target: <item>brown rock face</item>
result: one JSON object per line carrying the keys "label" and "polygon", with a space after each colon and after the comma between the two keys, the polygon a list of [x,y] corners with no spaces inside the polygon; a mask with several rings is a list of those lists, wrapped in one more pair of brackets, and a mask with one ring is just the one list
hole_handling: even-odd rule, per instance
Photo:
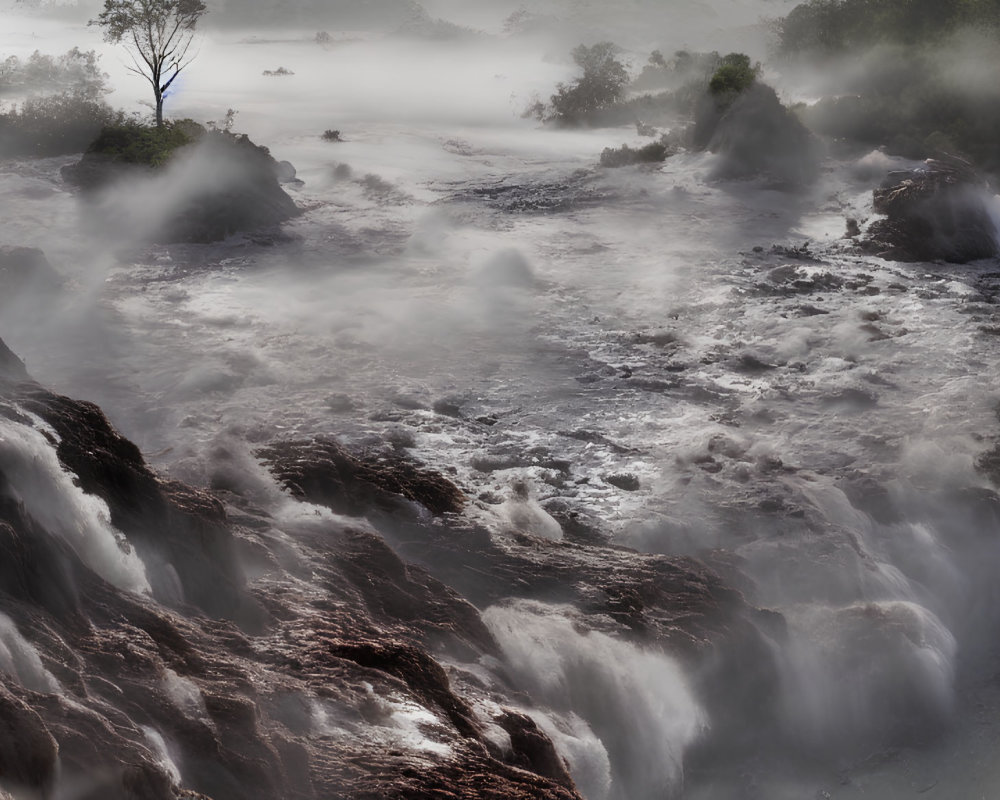
{"label": "brown rock face", "polygon": [[465,503],[463,492],[444,476],[393,457],[367,460],[352,455],[332,439],[320,438],[310,441],[276,443],[257,453],[295,496],[325,505],[340,513],[358,514],[375,507],[392,508],[402,499],[418,503],[435,515],[461,511]]}
{"label": "brown rock face", "polygon": [[889,259],[901,261],[928,261],[941,260],[958,263],[993,257],[998,253],[996,230],[985,203],[986,182],[967,161],[951,157],[943,159],[929,159],[924,169],[891,174],[880,188],[873,191],[875,213],[886,215],[886,219],[876,221],[869,229],[865,248]]}
{"label": "brown rock face", "polygon": [[[0,471],[0,639],[26,653],[17,672],[0,671],[0,788],[45,794],[65,786],[87,786],[90,797],[153,800],[241,798],[318,800],[331,797],[580,799],[548,740],[527,721],[488,718],[473,706],[484,692],[441,660],[445,656],[472,663],[499,650],[474,607],[419,567],[405,564],[374,531],[320,521],[278,531],[264,512],[235,508],[239,524],[213,495],[154,475],[135,446],[118,434],[96,406],[56,395],[9,372],[0,381],[0,425],[37,427],[32,442],[46,441],[82,490],[106,503],[112,523],[144,559],[153,597],[117,590],[87,567],[71,539],[36,520],[23,499],[24,475]],[[367,468],[346,475],[346,484],[375,503],[392,496],[385,487],[438,486],[432,476],[397,466],[388,477]],[[512,730],[509,752],[484,735],[487,726]]]}

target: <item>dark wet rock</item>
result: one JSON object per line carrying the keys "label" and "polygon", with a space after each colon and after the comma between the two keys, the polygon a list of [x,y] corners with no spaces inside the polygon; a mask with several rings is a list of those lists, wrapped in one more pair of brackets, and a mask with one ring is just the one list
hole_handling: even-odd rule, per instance
{"label": "dark wet rock", "polygon": [[19,301],[26,295],[38,297],[49,295],[62,289],[65,281],[51,265],[41,250],[33,247],[0,247],[0,309]]}
{"label": "dark wet rock", "polygon": [[753,354],[748,353],[744,353],[732,362],[732,367],[735,371],[750,374],[758,374],[770,371],[776,369],[777,365],[765,361]]}
{"label": "dark wet rock", "polygon": [[[904,520],[903,512],[893,499],[887,486],[872,476],[862,472],[855,472],[848,475],[838,484],[854,507],[870,515],[876,522],[886,525],[899,523]],[[996,466],[1000,466],[999,460]]]}
{"label": "dark wet rock", "polygon": [[579,441],[590,443],[599,444],[608,448],[612,451],[620,454],[634,452],[634,449],[618,444],[599,432],[583,429],[577,429],[575,430],[566,430],[558,431],[558,435]]}
{"label": "dark wet rock", "polygon": [[7,346],[0,338],[0,378],[6,378],[14,380],[27,380],[29,376],[25,365]]}
{"label": "dark wet rock", "polygon": [[457,193],[452,199],[479,202],[509,213],[560,213],[603,205],[614,198],[612,191],[598,183],[594,174],[588,171],[581,170],[571,174],[561,181],[555,181],[519,184],[511,183],[505,179],[486,185],[473,186]]}
{"label": "dark wet rock", "polygon": [[669,347],[681,344],[679,336],[674,331],[668,330],[656,330],[658,331],[644,332],[633,334],[632,341],[636,344],[650,344],[659,347]]}
{"label": "dark wet rock", "polygon": [[795,115],[783,106],[772,88],[760,83],[755,83],[734,99],[724,100],[706,95],[697,109],[693,140],[695,147],[720,154],[714,176],[724,179],[741,178],[756,175],[765,175],[785,185],[798,186],[812,182],[818,171],[819,148],[816,140]]}
{"label": "dark wet rock", "polygon": [[636,491],[641,488],[641,484],[637,476],[631,473],[616,473],[603,476],[604,480],[611,485],[626,491]]}
{"label": "dark wet rock", "polygon": [[[97,407],[48,393],[37,384],[0,380],[0,408],[5,424],[34,424],[20,407],[40,416],[59,434],[51,440],[64,467],[74,473],[82,489],[107,501],[113,521],[155,572],[157,553],[174,563],[188,601],[173,610],[146,597],[121,591],[98,577],[62,539],[32,517],[0,470],[0,609],[39,653],[41,667],[16,679],[0,674],[0,783],[39,796],[62,795],[69,787],[88,786],[88,796],[127,800],[386,798],[581,800],[549,741],[526,716],[504,711],[499,722],[511,735],[512,751],[503,754],[484,737],[465,682],[459,687],[436,656],[446,652],[471,663],[500,652],[475,608],[423,569],[403,562],[377,534],[319,519],[299,524],[292,558],[266,515],[249,507],[229,515],[215,496],[152,474],[136,448],[113,429]],[[378,502],[412,488],[426,500],[432,493],[416,467],[362,463],[329,444],[320,450],[296,450],[302,460],[317,454],[346,468],[337,474],[352,503]],[[443,749],[439,752],[409,745],[391,720],[399,704],[424,710],[421,734]],[[273,550],[252,587],[241,576],[237,541]],[[162,736],[182,768],[184,788],[177,787],[158,754],[155,736]],[[229,608],[235,599],[241,624],[204,614]],[[246,625],[246,603],[251,594],[266,611]],[[327,484],[302,480],[306,488],[327,493]],[[337,735],[324,728],[327,713]],[[322,497],[339,503],[337,492]]]}
{"label": "dark wet rock", "polygon": [[58,765],[58,746],[39,715],[27,703],[10,692],[4,685],[0,684],[0,781],[9,786],[46,795],[50,792],[56,780]]}
{"label": "dark wet rock", "polygon": [[793,265],[784,265],[770,270],[767,274],[767,283],[758,285],[758,289],[765,292],[787,295],[802,294],[811,294],[836,290],[844,286],[844,279],[827,271],[817,272],[810,271]]}
{"label": "dark wet rock", "polygon": [[284,160],[282,161],[275,161],[273,165],[273,174],[279,183],[283,183],[302,182],[297,180],[297,172],[295,168],[290,162]]}
{"label": "dark wet rock", "polygon": [[886,216],[870,225],[863,247],[887,259],[910,262],[939,260],[961,263],[997,256],[998,250],[996,230],[987,206],[989,191],[986,181],[967,161],[954,157],[927,160],[923,167],[909,172],[892,173],[873,195],[875,213]]}
{"label": "dark wet rock", "polygon": [[96,405],[53,394],[35,384],[23,383],[12,386],[4,394],[51,425],[58,437],[57,451],[60,462],[76,476],[83,491],[96,495],[108,504],[114,526],[124,533],[151,568],[150,579],[158,596],[167,600],[174,592],[170,585],[179,580],[185,600],[210,614],[252,621],[260,615],[243,589],[244,582],[221,504],[208,495],[178,483],[161,481],[146,465],[137,447],[118,433]]}
{"label": "dark wet rock", "polygon": [[340,513],[360,514],[374,506],[401,511],[400,499],[420,504],[436,515],[460,511],[466,503],[463,492],[444,476],[395,456],[367,459],[353,455],[332,439],[318,438],[314,440],[276,443],[259,451],[258,455],[295,496],[321,503]]}
{"label": "dark wet rock", "polygon": [[996,486],[1000,487],[1000,444],[997,444],[988,450],[980,454],[975,461],[975,466],[978,471],[985,476]]}
{"label": "dark wet rock", "polygon": [[557,753],[551,741],[538,728],[537,724],[528,716],[507,709],[496,721],[510,735],[513,765],[518,766],[540,775],[550,778],[559,784],[571,788],[575,786],[567,770],[566,765]]}
{"label": "dark wet rock", "polygon": [[442,398],[434,402],[431,409],[436,413],[445,416],[456,418],[461,418],[461,403],[455,400],[446,398]]}

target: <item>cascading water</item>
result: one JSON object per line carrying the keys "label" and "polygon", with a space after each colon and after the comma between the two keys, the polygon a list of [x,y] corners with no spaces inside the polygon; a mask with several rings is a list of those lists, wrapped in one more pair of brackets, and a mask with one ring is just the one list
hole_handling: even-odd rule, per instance
{"label": "cascading water", "polygon": [[[3,162],[0,189],[9,241],[42,248],[80,291],[47,302],[44,321],[26,307],[5,310],[2,334],[41,384],[97,402],[163,476],[212,491],[240,529],[230,554],[271,622],[205,623],[180,590],[154,601],[145,565],[112,519],[112,509],[60,461],[56,430],[15,403],[0,407],[1,492],[145,615],[163,612],[177,635],[146,623],[135,644],[168,724],[136,698],[115,718],[139,752],[175,788],[195,779],[218,792],[237,791],[227,772],[181,739],[284,726],[254,757],[301,765],[324,747],[410,753],[422,771],[484,754],[558,782],[564,765],[586,800],[903,796],[937,787],[938,796],[991,796],[1000,779],[980,763],[994,757],[996,633],[1000,618],[1000,509],[981,456],[996,439],[996,264],[895,263],[860,252],[841,238],[846,218],[869,218],[872,189],[888,171],[913,164],[881,153],[828,158],[816,185],[793,194],[762,180],[715,182],[716,155],[684,152],[653,168],[598,169],[600,150],[638,139],[632,128],[545,130],[515,113],[567,77],[570,66],[499,33],[443,44],[362,35],[325,46],[312,31],[273,41],[214,30],[174,103],[176,116],[211,118],[236,105],[239,125],[299,170],[288,192],[307,213],[284,227],[288,240],[238,236],[210,245],[144,245],[141,240],[169,208],[225,177],[228,167],[198,152],[139,197],[108,192],[101,204],[113,226],[82,213],[57,176],[66,159]],[[334,435],[382,467],[410,459],[456,483],[467,502],[444,524],[396,484],[400,508],[341,509],[306,479],[279,480],[263,465],[265,445]],[[56,634],[26,627],[31,611],[0,615],[0,671],[26,692],[90,699],[106,712],[124,691],[114,677],[60,671]],[[371,535],[475,603],[472,609],[369,543]],[[437,3],[433,12],[471,22],[489,17],[487,4]],[[354,752],[323,786],[357,788],[363,755]],[[187,528],[178,553],[220,521],[208,500],[195,505],[209,522]],[[615,29],[635,54],[651,44],[633,18]],[[417,627],[439,670],[420,660],[409,637]],[[704,558],[716,579],[668,559]],[[462,640],[440,608],[462,607]],[[714,26],[699,17],[690,34],[711,41]],[[349,639],[358,629],[373,639],[362,653]],[[690,602],[667,611],[662,588]],[[295,76],[256,79],[281,63]],[[350,606],[356,626],[328,622]],[[382,575],[402,596],[375,592]],[[352,659],[369,673],[337,672]],[[336,124],[344,141],[319,138]],[[583,3],[584,22],[604,13]]]}

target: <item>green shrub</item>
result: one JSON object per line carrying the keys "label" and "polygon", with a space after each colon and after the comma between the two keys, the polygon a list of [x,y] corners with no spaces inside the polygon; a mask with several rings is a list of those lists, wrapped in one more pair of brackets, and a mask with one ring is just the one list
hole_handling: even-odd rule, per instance
{"label": "green shrub", "polygon": [[627,145],[623,145],[619,148],[607,148],[601,153],[600,164],[604,167],[613,168],[644,163],[658,163],[664,161],[671,153],[667,146],[661,141],[657,141],[639,148],[632,148]]}
{"label": "green shrub", "polygon": [[755,81],[760,69],[759,65],[752,66],[749,56],[739,53],[730,53],[721,59],[719,65],[710,79],[708,88],[710,93],[717,98],[731,98],[747,90]]}
{"label": "green shrub", "polygon": [[198,123],[191,120],[167,121],[162,127],[150,126],[136,120],[123,120],[103,128],[87,150],[89,154],[100,155],[119,162],[157,167],[165,164],[178,149],[197,140],[206,134],[206,129]]}

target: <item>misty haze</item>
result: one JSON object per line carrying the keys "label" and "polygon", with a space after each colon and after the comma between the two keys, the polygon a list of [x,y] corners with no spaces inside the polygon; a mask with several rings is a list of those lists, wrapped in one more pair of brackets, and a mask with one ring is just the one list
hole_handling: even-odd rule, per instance
{"label": "misty haze", "polygon": [[1000,198],[1000,0],[12,0],[3,0],[0,58],[0,800],[775,800],[1000,797],[1000,389]]}

